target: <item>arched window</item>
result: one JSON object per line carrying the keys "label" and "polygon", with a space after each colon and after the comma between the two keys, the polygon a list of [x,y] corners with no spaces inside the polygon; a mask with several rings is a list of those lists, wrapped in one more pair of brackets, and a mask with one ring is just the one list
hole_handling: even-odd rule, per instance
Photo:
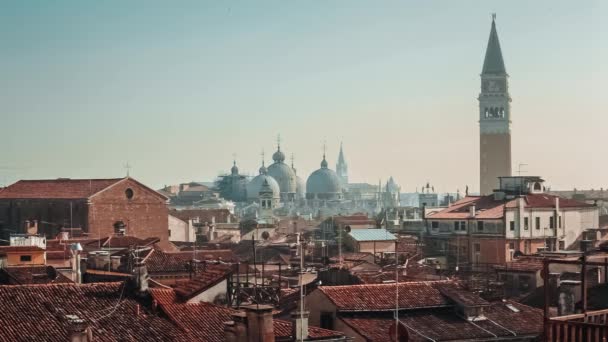
{"label": "arched window", "polygon": [[541,191],[542,189],[541,183],[537,182],[535,183],[534,184],[534,190],[537,191]]}
{"label": "arched window", "polygon": [[505,117],[505,114],[504,107],[501,107],[500,110],[500,117],[503,118]]}

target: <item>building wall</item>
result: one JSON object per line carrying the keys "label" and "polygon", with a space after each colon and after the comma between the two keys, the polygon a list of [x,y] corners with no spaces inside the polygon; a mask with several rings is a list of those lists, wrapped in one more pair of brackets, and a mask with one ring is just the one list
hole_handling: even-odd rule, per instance
{"label": "building wall", "polygon": [[315,290],[305,297],[305,305],[307,310],[309,310],[309,325],[319,327],[321,322],[320,318],[322,312],[332,312],[333,314],[334,322],[336,322],[336,313],[337,309],[336,307],[323,292],[317,289]]}
{"label": "building wall", "polygon": [[494,189],[498,189],[499,185],[499,176],[511,176],[511,137],[509,133],[499,133],[493,134],[482,133],[480,136],[480,194],[487,195],[492,193]]}
{"label": "building wall", "polygon": [[25,233],[25,221],[31,221],[36,220],[38,224],[39,233],[54,236],[60,231],[61,227],[79,227],[86,231],[88,229],[87,212],[88,209],[85,200],[32,199],[0,199],[0,232],[4,229]]}
{"label": "building wall", "polygon": [[[90,198],[88,217],[89,223],[89,233],[93,236],[108,236],[115,233],[114,224],[118,221],[123,221],[126,226],[126,234],[141,238],[154,237],[160,238],[162,243],[168,241],[168,209],[166,201],[161,195],[139,184],[131,179],[127,179],[112,186]],[[126,195],[127,189],[132,189],[133,196],[130,200]]]}
{"label": "building wall", "polygon": [[[46,261],[45,252],[43,251],[24,251],[22,252],[15,252],[7,253],[7,260],[6,262],[7,266],[34,265],[45,265]],[[22,261],[20,256],[30,256],[32,260],[28,261]]]}
{"label": "building wall", "polygon": [[189,242],[194,241],[194,231],[189,231],[189,223],[185,222],[178,218],[168,214],[168,228],[170,233],[169,236],[169,240],[172,241],[185,242]]}
{"label": "building wall", "polygon": [[354,244],[355,251],[365,253],[374,253],[395,252],[395,241],[364,241],[360,242]]}

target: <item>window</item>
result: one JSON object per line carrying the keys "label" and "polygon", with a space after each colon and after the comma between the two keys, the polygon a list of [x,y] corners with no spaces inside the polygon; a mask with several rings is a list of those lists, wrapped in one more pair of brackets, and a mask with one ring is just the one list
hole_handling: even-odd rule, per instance
{"label": "window", "polygon": [[133,190],[131,188],[127,188],[125,191],[125,195],[129,200],[133,198],[134,194]]}
{"label": "window", "polygon": [[477,230],[479,231],[483,231],[484,229],[484,222],[482,221],[477,221]]}
{"label": "window", "polygon": [[559,250],[565,250],[565,241],[563,240],[561,240],[557,243],[559,243]]}
{"label": "window", "polygon": [[535,228],[538,230],[540,230],[541,223],[541,219],[540,217],[536,217],[535,220]]}
{"label": "window", "polygon": [[524,253],[526,254],[530,254],[531,250],[531,241],[529,240],[525,240],[524,243]]}
{"label": "window", "polygon": [[515,250],[515,243],[513,242],[509,242],[509,249],[511,250]]}
{"label": "window", "polygon": [[432,221],[431,224],[431,228],[434,229],[438,229],[439,227],[439,222],[437,221]]}
{"label": "window", "polygon": [[333,330],[334,328],[334,324],[333,313],[331,312],[321,312],[320,317],[320,324],[321,328],[326,329]]}
{"label": "window", "polygon": [[466,222],[464,221],[454,221],[454,230],[457,231],[466,231]]}
{"label": "window", "polygon": [[515,221],[510,221],[510,230],[513,231],[515,230]]}
{"label": "window", "polygon": [[552,215],[549,219],[549,228],[551,229],[555,228],[554,225],[555,218]]}
{"label": "window", "polygon": [[171,231],[169,228],[168,232],[168,236],[171,237]]}
{"label": "window", "polygon": [[527,230],[528,230],[529,224],[529,219],[530,218],[526,217],[524,219],[524,229]]}
{"label": "window", "polygon": [[32,260],[32,256],[30,255],[21,255],[20,257],[20,261],[23,262],[31,262]]}
{"label": "window", "polygon": [[474,245],[474,249],[475,253],[479,253],[480,251],[480,245],[479,243],[475,243]]}
{"label": "window", "polygon": [[558,224],[559,228],[562,228],[562,218],[560,215],[558,218]]}

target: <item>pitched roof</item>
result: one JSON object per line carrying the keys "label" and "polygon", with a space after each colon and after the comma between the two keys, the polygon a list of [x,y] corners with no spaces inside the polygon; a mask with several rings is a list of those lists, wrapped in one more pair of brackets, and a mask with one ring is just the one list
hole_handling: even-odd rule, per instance
{"label": "pitched roof", "polygon": [[200,271],[192,279],[178,283],[174,290],[181,298],[187,300],[199,294],[227,278],[233,271],[235,267],[233,265],[221,264],[210,264],[205,266],[204,270]]}
{"label": "pitched roof", "polygon": [[[161,308],[173,322],[193,335],[198,340],[212,342],[221,342],[225,341],[224,323],[232,320],[232,314],[239,312],[233,309],[204,302],[194,303],[177,303],[173,289],[151,289],[151,294]],[[275,336],[282,339],[291,337],[291,322],[279,320],[273,320]],[[339,332],[309,326],[309,338],[316,339],[323,337],[338,337],[344,335]]]}
{"label": "pitched roof", "polygon": [[456,286],[456,284],[450,281],[426,281],[424,282],[414,282],[404,283],[351,285],[349,286],[321,286],[317,289],[325,294],[336,306],[338,311],[389,311],[395,309],[395,296],[396,286],[398,286],[399,296],[399,309],[414,309],[440,307],[446,307],[452,305],[447,297],[442,294],[439,289],[439,285],[449,285]]}
{"label": "pitched roof", "polygon": [[[194,257],[193,251],[165,252],[155,247],[149,254],[144,261],[147,267],[149,273],[169,273],[188,272],[189,270],[188,266]],[[196,260],[202,260],[209,261],[211,260],[216,261],[220,260],[225,261],[234,261],[236,258],[232,252],[228,250],[201,250],[197,249],[196,254]]]}
{"label": "pitched roof", "polygon": [[350,236],[357,241],[392,241],[396,240],[396,237],[385,229],[380,227],[379,229],[375,228],[376,229],[354,229],[349,232]]}
{"label": "pitched roof", "polygon": [[[466,197],[456,202],[447,208],[427,215],[427,219],[465,219],[470,218],[470,207],[475,204],[475,219],[500,219],[504,217],[506,208],[517,208],[518,205],[517,198],[499,200],[495,200],[493,195],[487,196],[472,196]],[[522,196],[525,208],[544,209],[550,209],[555,208],[555,205],[557,196],[546,194],[528,194]],[[559,198],[559,209],[584,208],[592,207],[594,205],[574,200],[563,198]]]}
{"label": "pitched roof", "polygon": [[[408,341],[419,342],[432,340],[437,341],[460,340],[480,340],[493,339],[497,337],[532,336],[537,336],[541,334],[543,329],[543,319],[541,311],[524,305],[508,301],[510,302],[495,302],[484,309],[484,316],[488,319],[471,322],[456,315],[452,309],[445,309],[427,310],[400,315],[400,321],[408,328]],[[344,322],[369,341],[385,341],[389,340],[388,332],[390,327],[394,322],[394,318],[353,318],[343,317]],[[508,305],[520,311],[511,310]]]}
{"label": "pitched roof", "polygon": [[4,191],[0,192],[0,199],[44,199],[48,198],[57,199],[85,199],[124,179],[125,178],[105,179],[74,179],[61,178],[52,180],[21,180],[7,187]]}
{"label": "pitched roof", "polygon": [[543,258],[527,257],[520,257],[513,261],[503,264],[494,266],[496,270],[506,271],[525,272],[537,272],[543,269]]}
{"label": "pitched roof", "polygon": [[497,32],[496,27],[495,21],[493,19],[492,24],[484,61],[482,72],[482,74],[490,74],[505,75],[506,71],[499,41]]}
{"label": "pitched roof", "polygon": [[8,284],[20,285],[31,284],[69,283],[72,283],[72,281],[59,272],[58,272],[51,266],[16,266],[12,267],[6,267],[0,270],[0,283],[2,283],[4,277],[4,282]]}
{"label": "pitched roof", "polygon": [[92,284],[10,285],[0,287],[0,301],[2,305],[2,315],[0,327],[0,340],[15,341],[31,340],[57,342],[67,341],[70,337],[65,315],[76,315],[90,325],[95,341],[139,341],[144,335],[147,341],[192,341],[185,333],[169,321],[147,312],[139,306],[138,302],[123,291],[123,283],[96,283]]}

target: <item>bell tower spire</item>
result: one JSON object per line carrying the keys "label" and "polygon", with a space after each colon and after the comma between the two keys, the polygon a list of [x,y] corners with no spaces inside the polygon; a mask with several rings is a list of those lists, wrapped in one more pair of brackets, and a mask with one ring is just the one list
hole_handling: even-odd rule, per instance
{"label": "bell tower spire", "polygon": [[336,171],[342,183],[342,186],[345,187],[348,185],[348,166],[345,160],[343,149],[343,144],[341,141],[340,145],[340,149],[338,159],[336,166]]}
{"label": "bell tower spire", "polygon": [[480,193],[484,195],[491,194],[493,190],[497,188],[499,182],[498,177],[511,175],[511,114],[510,107],[511,99],[508,86],[508,78],[496,27],[496,15],[493,13],[490,33],[486,50],[481,76],[481,91],[479,97],[480,149]]}

